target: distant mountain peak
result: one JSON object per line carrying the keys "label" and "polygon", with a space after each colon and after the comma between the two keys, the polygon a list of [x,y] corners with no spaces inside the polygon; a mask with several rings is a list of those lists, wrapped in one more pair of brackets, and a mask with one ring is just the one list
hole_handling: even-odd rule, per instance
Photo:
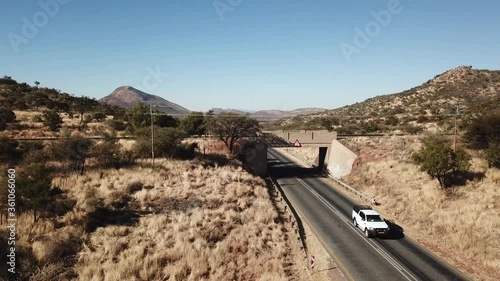
{"label": "distant mountain peak", "polygon": [[138,103],[142,102],[146,105],[151,105],[158,110],[170,114],[188,114],[190,111],[184,107],[155,95],[149,94],[139,90],[131,86],[122,86],[117,88],[109,95],[99,100],[101,102],[110,104],[115,105],[126,108],[130,108],[135,107]]}

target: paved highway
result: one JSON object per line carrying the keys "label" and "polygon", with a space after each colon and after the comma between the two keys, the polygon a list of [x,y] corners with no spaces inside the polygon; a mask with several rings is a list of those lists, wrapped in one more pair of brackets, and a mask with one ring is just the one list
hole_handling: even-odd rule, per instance
{"label": "paved highway", "polygon": [[390,224],[392,234],[387,238],[366,238],[360,230],[354,227],[351,221],[352,206],[357,203],[333,188],[319,176],[314,174],[312,169],[302,168],[275,149],[269,148],[268,153],[268,158],[270,174],[282,188],[290,202],[301,217],[303,223],[307,223],[338,265],[348,280],[402,280],[406,281],[425,280],[470,280],[452,267],[410,239],[404,237],[403,231],[396,225]]}

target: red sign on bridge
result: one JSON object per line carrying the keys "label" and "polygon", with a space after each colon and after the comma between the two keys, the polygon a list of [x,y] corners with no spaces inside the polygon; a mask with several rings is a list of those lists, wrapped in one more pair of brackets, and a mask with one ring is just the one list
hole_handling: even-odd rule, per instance
{"label": "red sign on bridge", "polygon": [[297,138],[293,146],[296,147],[302,147],[302,145],[298,139]]}

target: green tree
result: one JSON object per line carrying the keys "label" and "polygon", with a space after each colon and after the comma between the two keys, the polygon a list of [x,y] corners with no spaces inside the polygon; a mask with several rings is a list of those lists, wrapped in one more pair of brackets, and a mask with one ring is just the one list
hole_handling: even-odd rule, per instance
{"label": "green tree", "polygon": [[96,122],[101,122],[105,121],[107,116],[106,115],[104,112],[96,112],[92,114],[92,119],[98,121]]}
{"label": "green tree", "polygon": [[245,137],[256,137],[261,130],[258,121],[247,116],[240,115],[232,113],[222,113],[210,119],[207,124],[207,128],[210,133],[214,135],[225,144],[231,153],[234,153],[234,146],[237,141]]}
{"label": "green tree", "polygon": [[[150,108],[145,106],[143,103],[139,103],[136,107],[129,109],[126,114],[126,118],[128,122],[128,127],[129,131],[134,132],[142,128],[147,127],[151,125],[151,112]],[[171,116],[157,110],[152,110],[153,115],[154,119],[154,125],[159,127],[166,128],[173,128],[178,127],[179,123],[177,119]]]}
{"label": "green tree", "polygon": [[125,123],[124,125],[124,122],[120,120],[116,120],[112,119],[114,120],[109,120],[105,121],[106,126],[107,125],[112,129],[118,131],[122,131],[126,130],[127,127]]}
{"label": "green tree", "polygon": [[485,152],[486,154],[486,158],[488,162],[490,167],[495,167],[500,168],[500,141],[493,141],[489,143],[488,147]]}
{"label": "green tree", "polygon": [[182,119],[181,119],[179,127],[182,130],[188,135],[193,136],[199,136],[205,134],[206,129],[205,128],[205,118],[202,112],[191,112],[188,116]]}
{"label": "green tree", "polygon": [[56,142],[52,142],[47,148],[48,154],[49,159],[60,162],[66,164],[68,169],[72,170],[76,170],[80,171],[80,174],[83,174],[86,162],[93,144],[91,140],[80,137],[72,137],[72,138],[61,140]]}
{"label": "green tree", "polygon": [[78,98],[75,98],[73,105],[74,111],[75,112],[77,112],[80,116],[80,124],[84,124],[84,115],[90,111],[94,108],[98,106],[98,102],[94,99],[84,96]]}
{"label": "green tree", "polygon": [[480,116],[470,121],[465,133],[464,138],[471,148],[476,149],[487,149],[490,143],[500,141],[500,112],[495,114],[487,115]]}
{"label": "green tree", "polygon": [[[166,128],[154,127],[154,151],[155,157],[168,158],[175,157],[177,151],[182,139],[185,135],[182,131],[176,128]],[[136,136],[137,136],[135,149],[137,157],[147,158],[151,157],[151,132],[150,128],[143,128],[136,131]]]}
{"label": "green tree", "polygon": [[465,140],[471,148],[484,150],[486,158],[490,166],[500,167],[500,112],[487,115],[483,115],[468,121],[468,123],[464,137]]}
{"label": "green tree", "polygon": [[16,180],[16,186],[19,191],[19,202],[22,207],[33,211],[33,219],[35,223],[37,220],[37,212],[45,213],[49,209],[51,204],[55,204],[57,196],[62,192],[56,188],[52,188],[51,183],[52,179],[50,175],[50,171],[44,163],[32,163],[19,168],[18,177]]}
{"label": "green tree", "polygon": [[447,140],[435,137],[431,137],[423,140],[423,146],[420,151],[416,152],[413,156],[415,163],[420,166],[421,171],[427,172],[431,177],[437,179],[441,188],[446,188],[445,177],[451,173],[461,171],[466,171],[470,165],[470,161],[471,157],[462,149],[458,149],[455,153]]}
{"label": "green tree", "polygon": [[94,158],[100,168],[104,168],[117,167],[120,162],[120,146],[113,140],[106,140],[93,146],[90,151],[90,157]]}
{"label": "green tree", "polygon": [[45,126],[48,126],[51,131],[57,131],[61,128],[61,124],[63,123],[62,119],[59,114],[55,111],[51,110],[46,110],[48,111],[44,111],[43,116],[43,122]]}
{"label": "green tree", "polygon": [[19,143],[15,140],[10,139],[9,137],[0,135],[0,162],[11,162],[19,160],[21,156],[21,153],[18,148],[19,147]]}
{"label": "green tree", "polygon": [[134,132],[140,129],[150,125],[151,120],[150,117],[150,110],[143,103],[139,103],[136,107],[128,109],[126,113],[126,117],[128,124],[128,129],[132,132]]}
{"label": "green tree", "polygon": [[162,113],[158,111],[153,111],[154,125],[163,128],[175,128],[179,126],[179,122],[178,119],[164,113]]}
{"label": "green tree", "polygon": [[13,122],[16,120],[16,116],[14,112],[12,110],[5,108],[0,108],[0,131],[1,131],[6,129],[8,124]]}

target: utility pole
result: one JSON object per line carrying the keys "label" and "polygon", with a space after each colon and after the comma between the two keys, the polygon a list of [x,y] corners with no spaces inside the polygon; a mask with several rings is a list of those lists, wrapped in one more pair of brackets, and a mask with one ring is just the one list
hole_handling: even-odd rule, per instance
{"label": "utility pole", "polygon": [[150,105],[150,109],[151,123],[151,149],[152,165],[153,171],[154,169],[154,122],[152,109],[152,105]]}
{"label": "utility pole", "polygon": [[457,136],[458,131],[457,130],[457,121],[459,114],[459,107],[457,104],[456,109],[456,111],[454,123],[454,138],[453,147],[453,151],[456,152]]}

